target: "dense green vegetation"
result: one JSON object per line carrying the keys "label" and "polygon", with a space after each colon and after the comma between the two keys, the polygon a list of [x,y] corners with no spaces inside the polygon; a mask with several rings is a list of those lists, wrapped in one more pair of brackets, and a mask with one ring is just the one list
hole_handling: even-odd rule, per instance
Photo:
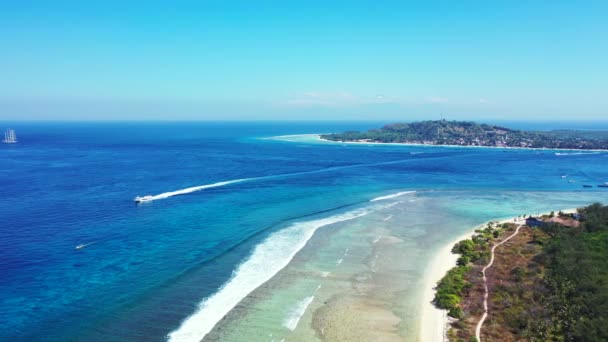
{"label": "dense green vegetation", "polygon": [[[495,286],[491,289],[492,313],[490,326],[485,333],[504,337],[507,332],[514,340],[543,341],[608,341],[608,207],[597,203],[578,210],[583,220],[579,228],[550,224],[537,228],[528,229],[520,239],[520,243],[502,251],[502,261],[495,271]],[[468,293],[479,281],[479,268],[487,262],[487,252],[493,238],[504,233],[513,226],[494,229],[490,225],[472,239],[462,241],[454,246],[453,252],[461,255],[458,264],[439,282],[434,302],[437,307],[449,310],[450,316],[461,319],[456,324],[460,332],[451,334],[455,341],[471,336],[471,330],[481,313],[475,311],[474,299]]]}
{"label": "dense green vegetation", "polygon": [[595,204],[584,208],[580,211],[585,219],[580,230],[553,226],[543,228],[549,230],[552,237],[546,245],[543,251],[543,257],[547,264],[547,273],[545,279],[549,289],[549,294],[544,301],[548,312],[544,324],[539,325],[538,338],[543,340],[586,341],[608,341],[608,206]]}
{"label": "dense green vegetation", "polygon": [[455,318],[460,318],[463,312],[460,303],[463,297],[471,287],[471,283],[465,279],[465,275],[471,270],[470,263],[486,263],[490,254],[490,247],[489,242],[497,233],[506,228],[500,227],[495,228],[492,224],[488,224],[486,228],[482,230],[477,230],[475,235],[470,239],[461,241],[454,246],[452,250],[453,253],[461,255],[458,261],[458,266],[451,269],[437,285],[434,303],[437,307],[448,310],[448,315]]}
{"label": "dense green vegetation", "polygon": [[538,131],[523,131],[498,126],[462,121],[455,121],[437,120],[408,123],[398,123],[386,125],[380,129],[370,130],[366,132],[351,131],[322,135],[321,138],[334,141],[362,141],[388,143],[409,143],[439,145],[479,146],[546,148],[583,149],[608,149],[608,132],[600,131],[589,132],[572,130]]}
{"label": "dense green vegetation", "polygon": [[462,310],[460,306],[460,303],[462,299],[462,293],[470,288],[471,284],[464,279],[464,275],[471,269],[466,266],[457,266],[448,271],[448,273],[440,281],[437,286],[434,303],[437,307],[448,310],[448,315],[455,318],[460,318],[462,315]]}

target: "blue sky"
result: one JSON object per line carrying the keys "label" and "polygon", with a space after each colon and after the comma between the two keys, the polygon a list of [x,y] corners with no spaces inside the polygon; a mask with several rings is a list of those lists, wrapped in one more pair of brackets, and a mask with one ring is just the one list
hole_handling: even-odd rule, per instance
{"label": "blue sky", "polygon": [[4,1],[0,3],[0,119],[53,119],[88,120],[105,119],[296,120],[300,119],[409,120],[443,117],[457,119],[584,119],[595,120],[608,118],[608,1],[490,1],[371,1],[367,2],[289,1],[258,2],[212,1],[172,2],[100,1],[96,4],[86,1]]}

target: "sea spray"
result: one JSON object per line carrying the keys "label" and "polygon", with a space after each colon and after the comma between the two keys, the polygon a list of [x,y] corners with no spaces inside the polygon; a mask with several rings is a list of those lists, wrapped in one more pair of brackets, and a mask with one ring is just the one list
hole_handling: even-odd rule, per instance
{"label": "sea spray", "polygon": [[237,267],[231,279],[226,283],[215,293],[201,302],[196,312],[185,319],[177,329],[168,334],[169,341],[199,341],[212,330],[215,325],[247,295],[270,279],[290,262],[297,252],[303,248],[317,229],[335,223],[354,219],[365,215],[393,204],[357,209],[325,218],[301,222],[295,222],[288,227],[272,234],[261,243],[256,246],[250,257]]}

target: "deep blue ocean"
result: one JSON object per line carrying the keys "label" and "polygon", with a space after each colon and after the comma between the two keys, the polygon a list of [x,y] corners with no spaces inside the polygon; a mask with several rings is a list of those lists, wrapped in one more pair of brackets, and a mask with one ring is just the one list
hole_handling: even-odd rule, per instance
{"label": "deep blue ocean", "polygon": [[[7,341],[85,341],[164,340],[197,306],[201,299],[215,292],[259,242],[295,219],[317,216],[361,203],[395,190],[459,190],[570,191],[607,192],[595,185],[608,181],[608,153],[555,155],[555,151],[464,148],[347,145],[283,141],[263,138],[282,135],[376,128],[382,123],[363,122],[339,123],[266,122],[262,123],[177,123],[173,122],[79,123],[0,123],[0,128],[14,128],[20,143],[0,145],[0,340]],[[156,195],[187,188],[235,180],[244,180],[137,205],[132,201],[136,195]],[[608,129],[608,124],[512,123],[511,127],[536,129],[557,128]],[[591,184],[595,187],[585,190],[581,184]]]}

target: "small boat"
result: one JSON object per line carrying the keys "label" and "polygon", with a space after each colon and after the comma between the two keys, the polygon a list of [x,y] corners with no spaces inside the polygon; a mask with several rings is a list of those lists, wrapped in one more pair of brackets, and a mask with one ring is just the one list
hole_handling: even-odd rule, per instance
{"label": "small boat", "polygon": [[583,185],[584,188],[591,188],[594,186],[590,185]]}
{"label": "small boat", "polygon": [[147,196],[136,196],[134,199],[135,202],[138,203],[145,202],[153,200],[153,196],[149,195],[145,195]]}
{"label": "small boat", "polygon": [[82,249],[86,247],[95,243],[96,242],[89,242],[91,243],[81,244],[78,245],[74,248],[77,250]]}

